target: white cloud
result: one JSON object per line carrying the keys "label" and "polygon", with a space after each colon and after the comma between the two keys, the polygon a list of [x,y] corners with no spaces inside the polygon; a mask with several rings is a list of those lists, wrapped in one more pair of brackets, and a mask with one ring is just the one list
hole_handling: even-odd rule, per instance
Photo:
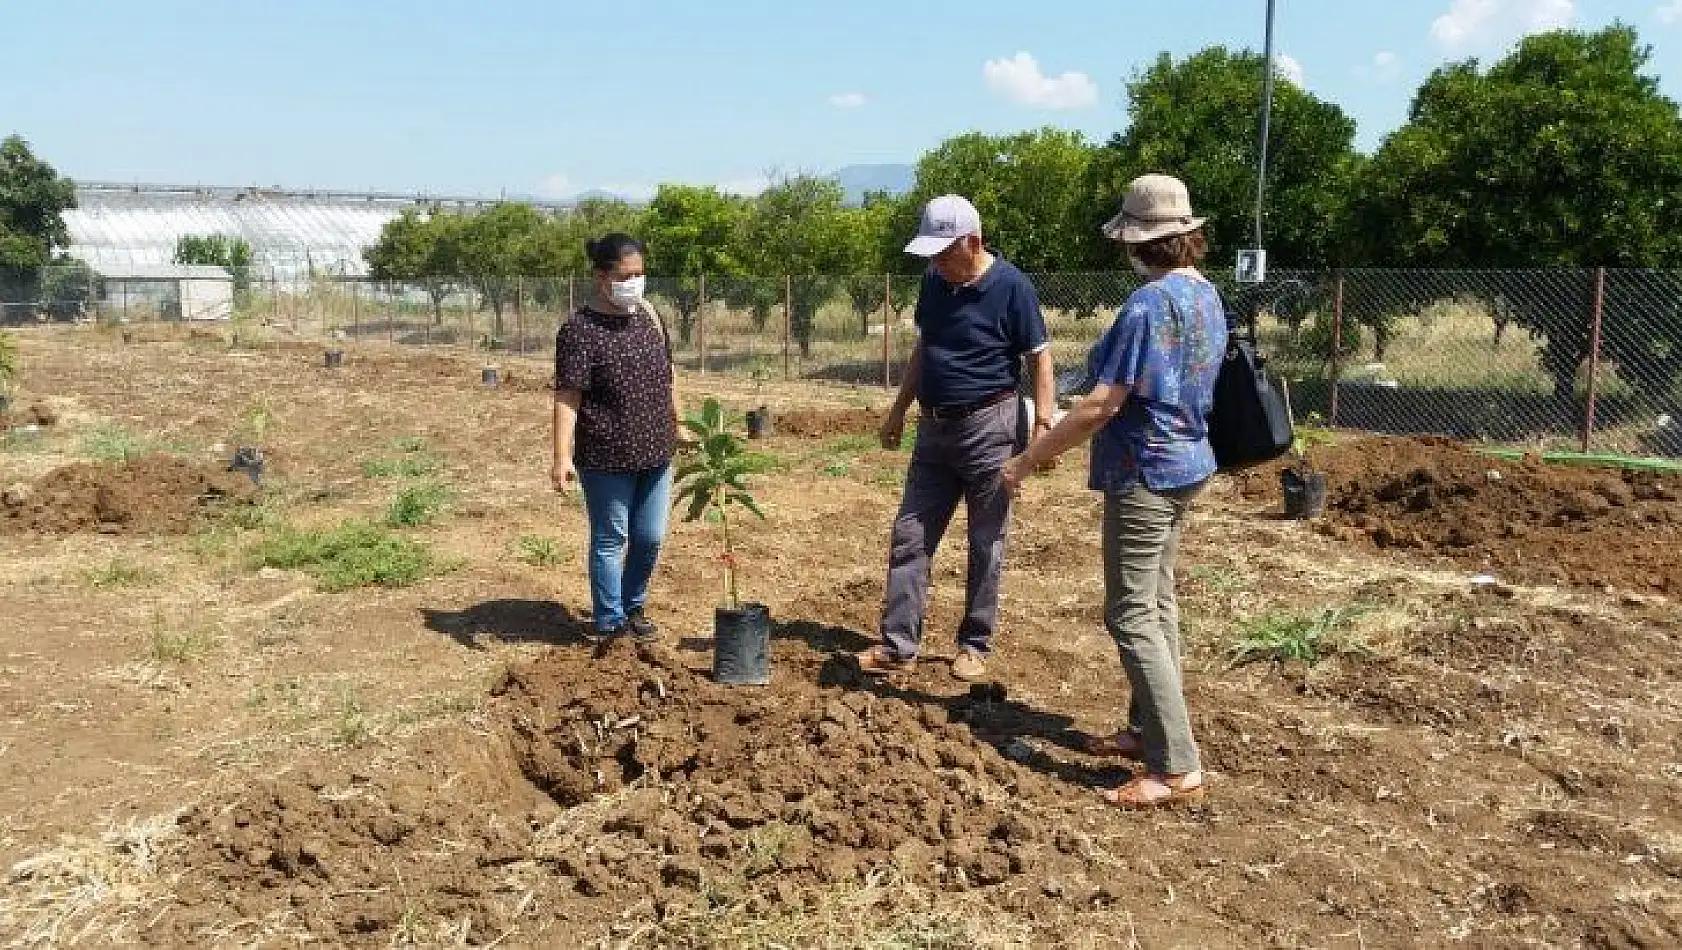
{"label": "white cloud", "polygon": [[1287,54],[1275,54],[1274,68],[1277,75],[1286,79],[1299,87],[1305,86],[1306,76],[1304,68],[1296,58]]}
{"label": "white cloud", "polygon": [[867,98],[864,94],[855,92],[833,94],[829,99],[830,104],[836,108],[846,110],[860,108],[867,104]]}
{"label": "white cloud", "polygon": [[1027,52],[1019,52],[1014,58],[987,61],[982,69],[988,87],[1014,102],[1029,107],[1060,111],[1090,108],[1098,103],[1097,84],[1087,74],[1071,71],[1052,78],[1044,74],[1035,58]]}
{"label": "white cloud", "polygon": [[1379,82],[1387,82],[1396,79],[1400,73],[1400,60],[1396,53],[1384,49],[1375,54],[1372,60],[1370,68],[1364,72]]}
{"label": "white cloud", "polygon": [[1682,21],[1682,0],[1671,0],[1656,8],[1655,15],[1661,24],[1671,25]]}
{"label": "white cloud", "polygon": [[558,173],[547,176],[537,184],[537,195],[543,198],[554,199],[566,197],[572,193],[573,189],[569,179],[565,174]]}
{"label": "white cloud", "polygon": [[1443,48],[1454,53],[1467,52],[1499,45],[1528,34],[1571,26],[1576,16],[1576,0],[1452,0],[1448,11],[1436,18],[1431,25],[1432,35]]}

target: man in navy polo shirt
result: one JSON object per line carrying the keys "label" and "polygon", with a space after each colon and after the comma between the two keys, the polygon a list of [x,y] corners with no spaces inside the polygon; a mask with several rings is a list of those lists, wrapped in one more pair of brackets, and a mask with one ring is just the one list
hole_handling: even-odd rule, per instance
{"label": "man in navy polo shirt", "polygon": [[1033,439],[1051,429],[1054,406],[1054,376],[1048,336],[1034,287],[1022,272],[984,247],[979,214],[966,198],[945,195],[927,203],[918,234],[905,251],[930,259],[916,310],[919,339],[882,432],[883,446],[894,450],[901,444],[907,411],[914,400],[921,405],[918,435],[898,516],[894,522],[880,644],[857,655],[861,671],[877,676],[912,669],[920,649],[931,562],[961,498],[967,506],[969,539],[966,611],[958,632],[958,652],[952,674],[965,681],[983,678],[997,622],[999,586],[1012,498],[999,479],[1002,467],[1020,447],[1023,405],[1017,397],[1025,358],[1032,368],[1034,400]]}

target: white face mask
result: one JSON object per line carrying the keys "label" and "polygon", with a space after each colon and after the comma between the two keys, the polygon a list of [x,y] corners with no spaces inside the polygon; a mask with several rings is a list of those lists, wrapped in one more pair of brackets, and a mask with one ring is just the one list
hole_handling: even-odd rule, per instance
{"label": "white face mask", "polygon": [[639,304],[643,298],[646,286],[646,279],[643,275],[620,281],[614,281],[610,283],[610,299],[617,306],[625,309],[629,309]]}
{"label": "white face mask", "polygon": [[1135,273],[1141,278],[1147,280],[1151,279],[1151,269],[1132,253],[1128,253],[1127,257]]}

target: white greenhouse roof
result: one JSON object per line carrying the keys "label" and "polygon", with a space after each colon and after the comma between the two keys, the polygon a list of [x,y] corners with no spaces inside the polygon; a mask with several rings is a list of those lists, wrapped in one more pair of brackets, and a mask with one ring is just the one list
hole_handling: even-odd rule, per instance
{"label": "white greenhouse roof", "polygon": [[362,250],[377,242],[382,227],[406,208],[439,205],[447,208],[482,207],[492,200],[341,192],[292,192],[251,188],[247,189],[95,184],[78,184],[78,208],[63,214],[72,239],[69,254],[112,276],[127,268],[170,265],[179,237],[224,235],[242,238],[253,247],[254,277],[297,278],[312,272],[359,276],[367,273]]}

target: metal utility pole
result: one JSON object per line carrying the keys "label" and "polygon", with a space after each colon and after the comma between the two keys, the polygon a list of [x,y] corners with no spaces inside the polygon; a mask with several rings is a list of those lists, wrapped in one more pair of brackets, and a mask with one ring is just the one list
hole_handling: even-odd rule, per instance
{"label": "metal utility pole", "polygon": [[1271,113],[1275,80],[1274,59],[1274,24],[1275,0],[1267,0],[1264,57],[1264,75],[1259,134],[1258,164],[1253,247],[1263,249],[1263,214],[1267,177]]}

